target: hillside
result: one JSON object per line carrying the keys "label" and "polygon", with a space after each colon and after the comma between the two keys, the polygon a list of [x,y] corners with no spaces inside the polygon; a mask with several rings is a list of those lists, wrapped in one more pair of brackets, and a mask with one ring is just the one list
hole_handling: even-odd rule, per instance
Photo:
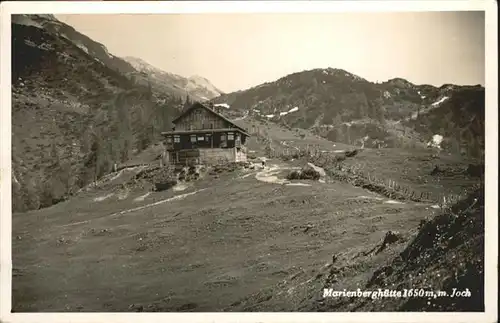
{"label": "hillside", "polygon": [[[409,187],[417,189],[419,179],[425,179],[425,188],[439,193],[424,201],[413,201],[409,198],[395,200],[335,176],[335,166],[326,169],[327,174],[323,181],[305,180],[286,180],[287,174],[304,165],[304,160],[286,161],[268,158],[265,168],[232,166],[197,168],[197,180],[181,180],[169,189],[151,192],[148,175],[156,170],[153,166],[131,167],[106,176],[94,187],[88,187],[66,201],[45,209],[16,214],[13,220],[13,312],[164,311],[168,312],[247,311],[346,311],[417,310],[480,311],[484,308],[482,283],[484,275],[484,201],[481,189],[474,189],[482,180],[461,172],[436,176],[430,174],[431,166],[419,167],[426,161],[449,167],[456,167],[446,154],[435,156],[430,151],[387,151],[386,167],[378,168],[380,178],[400,181],[407,178]],[[472,292],[471,298],[429,300],[425,299],[339,299],[322,297],[324,288],[375,290],[385,286],[399,290],[410,288],[451,292],[454,287]],[[367,159],[383,161],[376,151],[366,150],[339,163],[343,168],[353,164],[362,164]],[[438,204],[442,194],[450,194],[458,189],[463,196],[453,207]],[[405,171],[393,171],[402,165]],[[60,284],[52,284],[56,276]]]}
{"label": "hillside", "polygon": [[166,94],[185,99],[186,95],[198,100],[205,100],[221,94],[221,91],[217,89],[207,80],[201,77],[196,77],[186,78],[163,71],[151,66],[138,58],[122,58],[109,53],[106,47],[102,44],[77,31],[72,27],[58,20],[52,15],[48,14],[44,15],[37,14],[35,15],[13,15],[12,22],[18,25],[32,26],[43,29],[47,33],[57,38],[64,38],[70,41],[79,48],[95,60],[108,68],[125,76],[134,84],[140,86],[151,86],[155,92]]}
{"label": "hillside", "polygon": [[[224,103],[243,114],[262,119],[266,119],[295,128],[308,129],[332,141],[360,145],[364,142],[364,147],[413,147],[424,146],[437,134],[445,137],[449,146],[453,146],[455,152],[465,149],[468,154],[479,155],[484,145],[484,88],[480,86],[466,86],[444,85],[438,88],[430,85],[416,85],[399,78],[380,83],[373,83],[341,69],[328,68],[305,71],[288,75],[273,82],[266,83],[246,90],[223,95],[213,100],[216,103]],[[462,134],[457,138],[456,133]],[[474,144],[474,149],[469,148]]]}
{"label": "hillside", "polygon": [[[120,164],[158,139],[159,132],[170,127],[169,120],[178,114],[182,106],[182,99],[171,94],[154,92],[148,87],[133,82],[119,70],[127,71],[129,64],[107,53],[105,48],[48,16],[23,16],[14,17],[12,25],[12,117],[13,209],[19,211],[47,206],[66,197],[82,186],[110,171],[115,163]],[[68,38],[67,34],[81,36],[85,49]],[[94,43],[94,48],[87,46]]]}
{"label": "hillside", "polygon": [[[245,91],[223,94],[203,77],[184,78],[161,70],[133,57],[125,60],[108,53],[105,47],[48,15],[16,16],[12,24],[12,264],[12,312],[123,312],[390,311],[484,311],[484,88],[476,87],[414,85],[402,78],[375,84],[340,69],[326,69],[296,73]],[[158,161],[164,149],[159,136],[192,100],[203,96],[224,108],[223,114],[252,134],[247,143],[249,162],[190,166],[164,165]],[[324,296],[324,287],[336,290],[419,289],[451,292],[455,288],[472,292],[471,298],[332,298]],[[437,147],[425,146],[437,134]]]}
{"label": "hillside", "polygon": [[221,95],[223,92],[215,87],[210,81],[205,78],[198,76],[192,76],[187,78],[171,73],[169,73],[151,65],[140,58],[132,57],[124,57],[123,59],[130,63],[137,71],[146,74],[154,85],[155,85],[160,89],[164,91],[177,91],[182,90],[187,93],[195,99],[203,101],[209,100]]}

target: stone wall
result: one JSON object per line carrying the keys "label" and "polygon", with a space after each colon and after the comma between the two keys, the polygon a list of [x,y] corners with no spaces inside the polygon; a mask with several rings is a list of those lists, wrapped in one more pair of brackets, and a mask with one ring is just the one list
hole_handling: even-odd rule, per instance
{"label": "stone wall", "polygon": [[200,162],[204,164],[215,164],[227,162],[236,162],[236,156],[235,149],[231,148],[230,149],[214,148],[208,149],[199,149],[200,153]]}
{"label": "stone wall", "polygon": [[236,149],[235,154],[235,161],[238,162],[246,162],[247,160],[247,155],[244,149]]}
{"label": "stone wall", "polygon": [[[237,148],[200,148],[196,150],[199,154],[194,155],[190,158],[190,163],[211,164],[216,164],[232,162],[243,162],[247,161],[247,156],[245,150],[243,149],[238,150]],[[175,152],[166,152],[163,159],[165,165],[170,163],[175,164],[176,160],[174,157]],[[186,158],[179,158],[179,163],[184,163]]]}

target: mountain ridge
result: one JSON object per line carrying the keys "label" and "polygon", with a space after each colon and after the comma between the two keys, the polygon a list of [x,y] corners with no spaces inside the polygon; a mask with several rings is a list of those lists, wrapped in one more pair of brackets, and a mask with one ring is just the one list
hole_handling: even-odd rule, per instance
{"label": "mountain ridge", "polygon": [[127,62],[107,55],[100,43],[90,42],[94,47],[82,46],[77,42],[52,29],[64,29],[67,34],[72,28],[55,20],[47,20],[46,16],[12,16],[12,141],[13,211],[19,211],[49,206],[70,195],[81,187],[112,170],[114,164],[124,162],[131,156],[159,139],[159,133],[168,126],[169,121],[180,112],[183,103],[181,97],[169,92],[163,93],[155,92],[145,84],[135,82],[114,63],[123,62],[123,67],[133,69]]}
{"label": "mountain ridge", "polygon": [[[266,119],[289,126],[310,130],[332,140],[350,144],[370,138],[365,144],[372,147],[384,146],[391,147],[401,144],[392,132],[414,133],[404,140],[410,144],[425,145],[435,133],[420,126],[428,116],[435,120],[444,106],[449,119],[459,119],[458,114],[462,113],[462,106],[473,104],[477,106],[477,115],[482,116],[484,109],[484,87],[480,85],[462,85],[444,84],[438,87],[427,84],[416,85],[402,78],[393,78],[381,83],[370,82],[359,76],[337,68],[321,69],[317,68],[287,75],[272,82],[267,82],[246,90],[228,93],[215,98],[212,102],[229,104],[235,110],[254,117]],[[433,128],[434,132],[443,128],[443,132],[451,133],[455,131],[468,132],[471,125],[463,124],[459,128],[443,123]],[[333,131],[346,133],[345,124],[349,127],[353,124],[364,124],[355,128],[354,135],[349,138],[340,136]],[[484,142],[484,136],[475,131],[474,135],[479,141]],[[476,113],[473,109],[465,109],[471,119]],[[464,139],[465,142],[453,145],[463,148],[470,142]],[[448,100],[455,95],[463,100]],[[448,136],[445,141],[456,141]],[[477,150],[484,149],[482,144]]]}
{"label": "mountain ridge", "polygon": [[127,56],[122,58],[129,63],[139,72],[145,73],[154,81],[160,84],[164,83],[171,84],[175,87],[182,89],[187,93],[195,98],[203,101],[212,99],[224,93],[213,85],[207,78],[195,75],[188,77],[181,76],[176,74],[165,71],[147,62],[143,59],[131,56]]}
{"label": "mountain ridge", "polygon": [[[206,89],[199,85],[196,86],[190,83],[188,78],[164,71],[149,64],[150,70],[158,74],[164,74],[168,77],[159,78],[151,77],[142,73],[143,71],[132,64],[124,58],[114,55],[108,51],[105,45],[92,39],[71,26],[57,19],[54,15],[48,14],[35,14],[31,15],[12,15],[12,23],[40,28],[56,36],[66,38],[99,62],[121,73],[126,76],[134,82],[144,86],[152,86],[154,90],[163,93],[167,93],[184,98],[189,95],[196,99],[204,100],[204,95],[209,96],[205,99],[213,98],[215,94],[219,95],[223,92],[219,90],[207,80],[207,82],[210,86]],[[192,87],[186,87],[189,83]],[[145,61],[141,59],[145,64]]]}

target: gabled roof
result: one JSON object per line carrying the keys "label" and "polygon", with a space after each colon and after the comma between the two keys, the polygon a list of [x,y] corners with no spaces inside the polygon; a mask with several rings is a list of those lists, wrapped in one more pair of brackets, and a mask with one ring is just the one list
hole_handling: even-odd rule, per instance
{"label": "gabled roof", "polygon": [[173,124],[176,124],[178,120],[179,120],[187,114],[191,112],[190,111],[199,106],[205,109],[226,121],[227,122],[231,125],[240,130],[246,134],[247,134],[247,131],[241,127],[237,125],[227,118],[221,114],[215,111],[206,105],[200,102],[195,102],[179,116],[172,121]]}
{"label": "gabled roof", "polygon": [[164,132],[161,132],[161,135],[170,135],[191,134],[197,134],[199,133],[206,134],[224,132],[230,132],[241,133],[247,136],[251,136],[248,133],[237,128],[223,128],[221,129],[205,129],[185,130],[180,130]]}

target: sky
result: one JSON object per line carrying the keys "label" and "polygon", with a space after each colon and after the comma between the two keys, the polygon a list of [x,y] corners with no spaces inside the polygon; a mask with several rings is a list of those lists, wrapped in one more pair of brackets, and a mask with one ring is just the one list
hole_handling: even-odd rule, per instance
{"label": "sky", "polygon": [[340,68],[373,82],[381,82],[398,76],[416,84],[429,84],[437,86],[444,84],[473,85],[485,83],[485,12],[459,12],[324,13],[320,14],[302,13],[279,14],[275,13],[263,14],[179,14],[135,15],[105,14],[55,15],[58,19],[72,26],[80,32],[105,45],[110,53],[120,57],[131,56],[137,57],[165,71],[188,77],[194,75],[204,76],[223,92],[243,90],[267,82],[274,81],[288,74],[316,68]]}

